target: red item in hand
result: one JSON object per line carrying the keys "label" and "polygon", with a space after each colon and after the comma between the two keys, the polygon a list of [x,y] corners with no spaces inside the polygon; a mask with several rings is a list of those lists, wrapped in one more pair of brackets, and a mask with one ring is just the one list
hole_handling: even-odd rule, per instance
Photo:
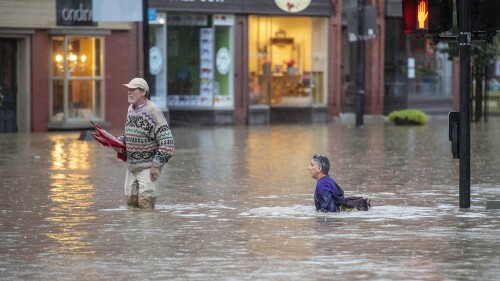
{"label": "red item in hand", "polygon": [[100,143],[104,146],[107,146],[120,149],[121,153],[117,151],[117,158],[121,159],[122,161],[126,161],[126,147],[124,143],[111,134],[109,133],[100,126],[91,121],[90,121],[95,127],[97,133],[92,133],[92,136]]}

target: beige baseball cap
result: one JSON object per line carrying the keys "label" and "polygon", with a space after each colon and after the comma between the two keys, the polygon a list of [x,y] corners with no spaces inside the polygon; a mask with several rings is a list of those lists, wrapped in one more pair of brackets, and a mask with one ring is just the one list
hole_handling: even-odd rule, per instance
{"label": "beige baseball cap", "polygon": [[145,90],[149,92],[149,90],[148,83],[142,78],[134,78],[127,84],[123,84],[123,86],[128,88],[131,89],[140,88]]}

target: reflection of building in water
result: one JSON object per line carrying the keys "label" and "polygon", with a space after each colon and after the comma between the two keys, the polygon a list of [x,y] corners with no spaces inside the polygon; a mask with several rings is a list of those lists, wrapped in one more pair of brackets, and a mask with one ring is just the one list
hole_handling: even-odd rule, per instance
{"label": "reflection of building in water", "polygon": [[[289,187],[283,185],[283,179],[291,180],[292,179],[296,180],[298,185],[303,183],[307,186],[314,186],[314,182],[310,178],[310,176],[307,170],[307,166],[316,152],[328,151],[327,136],[327,131],[322,128],[318,129],[311,133],[298,127],[281,127],[270,130],[264,129],[252,132],[246,139],[247,149],[246,155],[247,159],[246,169],[248,169],[249,179],[249,192],[264,196],[280,194],[286,194]],[[289,150],[282,150],[283,146],[289,147]]]}
{"label": "reflection of building in water", "polygon": [[[223,178],[230,179],[236,167],[231,163],[234,163],[234,157],[233,150],[229,149],[235,146],[234,140],[235,138],[233,129],[220,128],[215,130],[207,130],[199,134],[199,142],[205,148],[203,153],[201,153],[198,163],[199,167],[198,176],[202,179],[206,179]],[[217,157],[217,155],[221,153],[221,150],[224,150],[224,157]],[[212,148],[219,145],[220,149],[207,149]],[[221,170],[220,167],[227,167]]]}
{"label": "reflection of building in water", "polygon": [[85,142],[80,142],[75,140],[69,141],[64,141],[68,139],[64,136],[60,135],[58,136],[53,136],[52,139],[53,144],[54,144],[52,152],[52,164],[51,169],[56,171],[72,169],[73,170],[88,170],[90,166],[89,143]]}
{"label": "reflection of building in water", "polygon": [[57,228],[51,228],[44,234],[59,244],[58,249],[49,249],[50,252],[82,254],[89,254],[95,252],[84,240],[87,235],[86,227],[95,220],[95,215],[88,209],[93,205],[94,187],[89,181],[90,175],[84,171],[90,169],[89,143],[75,140],[68,140],[65,136],[59,135],[52,138],[53,146],[51,154],[51,171],[58,171],[61,173],[54,173],[50,175],[50,183],[49,196],[51,200],[51,204],[49,209],[50,213],[45,220]]}

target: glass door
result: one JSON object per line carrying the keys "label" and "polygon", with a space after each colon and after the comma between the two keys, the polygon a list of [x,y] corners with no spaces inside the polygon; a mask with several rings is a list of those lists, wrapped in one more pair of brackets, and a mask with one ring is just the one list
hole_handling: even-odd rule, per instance
{"label": "glass door", "polygon": [[9,132],[17,132],[17,117],[16,119],[17,111],[16,109],[17,105],[17,90],[16,63],[17,43],[16,39],[0,38],[0,133]]}

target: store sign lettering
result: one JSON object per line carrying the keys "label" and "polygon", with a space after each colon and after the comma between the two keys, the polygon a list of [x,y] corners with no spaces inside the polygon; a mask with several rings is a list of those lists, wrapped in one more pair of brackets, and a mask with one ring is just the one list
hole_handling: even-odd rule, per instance
{"label": "store sign lettering", "polygon": [[202,2],[215,3],[222,3],[225,1],[223,0],[168,0],[171,2],[200,2],[204,3]]}
{"label": "store sign lettering", "polygon": [[92,10],[88,9],[84,9],[82,3],[80,3],[79,9],[68,9],[66,8],[62,10],[62,14],[61,14],[64,21],[92,21]]}
{"label": "store sign lettering", "polygon": [[97,24],[92,20],[93,11],[92,8],[92,0],[82,0],[78,1],[64,0],[58,0],[56,14],[57,12],[57,25],[70,26],[93,26]]}

